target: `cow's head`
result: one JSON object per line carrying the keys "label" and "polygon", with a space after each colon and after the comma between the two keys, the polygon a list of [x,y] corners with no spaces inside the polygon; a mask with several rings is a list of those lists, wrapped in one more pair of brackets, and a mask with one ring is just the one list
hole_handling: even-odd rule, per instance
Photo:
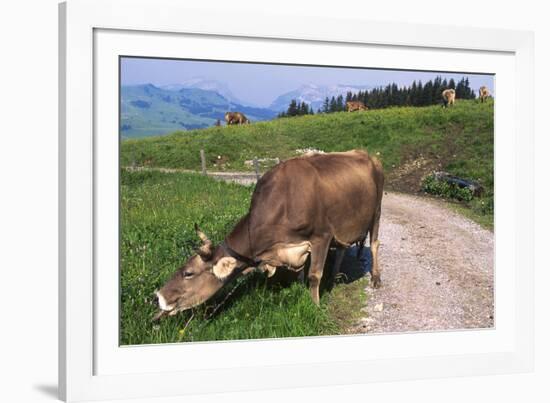
{"label": "cow's head", "polygon": [[189,258],[187,262],[173,274],[169,281],[156,293],[160,310],[155,317],[155,320],[167,315],[174,315],[178,312],[192,308],[205,302],[224,286],[232,277],[238,263],[236,259],[229,256],[225,256],[223,248],[219,247],[215,248],[206,235],[195,224],[195,229],[202,243],[196,254]]}

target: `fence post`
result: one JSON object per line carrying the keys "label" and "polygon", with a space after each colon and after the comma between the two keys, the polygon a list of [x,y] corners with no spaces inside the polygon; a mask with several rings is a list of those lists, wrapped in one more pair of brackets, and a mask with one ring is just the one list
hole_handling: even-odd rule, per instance
{"label": "fence post", "polygon": [[203,149],[200,150],[201,164],[202,174],[204,175],[208,174],[206,172],[206,165],[205,154]]}
{"label": "fence post", "polygon": [[254,157],[253,162],[255,172],[256,176],[256,180],[259,180],[260,176],[259,169],[259,165],[257,157]]}

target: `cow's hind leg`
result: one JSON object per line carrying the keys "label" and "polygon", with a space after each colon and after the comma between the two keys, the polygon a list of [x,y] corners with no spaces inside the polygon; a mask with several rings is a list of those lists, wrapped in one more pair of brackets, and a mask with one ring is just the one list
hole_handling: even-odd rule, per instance
{"label": "cow's hind leg", "polygon": [[381,211],[379,206],[376,213],[373,225],[370,231],[370,245],[372,256],[372,261],[371,280],[373,288],[378,288],[381,282],[380,277],[380,272],[378,256],[379,241],[378,238],[379,227]]}
{"label": "cow's hind leg", "polygon": [[342,248],[337,248],[335,251],[334,261],[331,270],[329,289],[333,287],[335,282],[340,271],[341,266],[345,255],[346,249]]}
{"label": "cow's hind leg", "polygon": [[312,242],[311,253],[310,266],[308,275],[309,285],[312,300],[317,305],[319,305],[319,288],[321,279],[323,274],[323,270],[328,252],[331,238],[320,239],[315,242]]}

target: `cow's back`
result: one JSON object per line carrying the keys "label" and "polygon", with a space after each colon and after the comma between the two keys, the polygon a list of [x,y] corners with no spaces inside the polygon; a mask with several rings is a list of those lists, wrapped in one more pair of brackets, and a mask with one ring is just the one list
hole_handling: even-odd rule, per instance
{"label": "cow's back", "polygon": [[288,160],[280,164],[264,175],[257,185],[252,199],[250,217],[256,227],[265,227],[264,233],[270,231],[272,237],[292,241],[318,236],[330,232],[339,243],[351,243],[362,237],[372,221],[381,196],[383,180],[381,168],[365,151],[351,151],[342,153],[317,154]]}

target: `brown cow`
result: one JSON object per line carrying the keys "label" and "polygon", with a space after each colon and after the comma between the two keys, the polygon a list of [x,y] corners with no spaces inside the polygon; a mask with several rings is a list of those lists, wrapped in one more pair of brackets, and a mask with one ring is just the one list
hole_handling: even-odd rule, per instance
{"label": "brown cow", "polygon": [[[248,213],[242,217],[222,243],[215,246],[204,233],[195,227],[202,244],[195,255],[188,260],[157,293],[160,310],[155,318],[176,313],[201,304],[213,296],[226,284],[253,267],[257,267],[271,275],[277,268],[284,267],[296,271],[304,270],[305,262],[310,258],[308,275],[311,297],[315,303],[319,304],[319,286],[328,251],[331,246],[337,247],[340,257],[347,248],[358,242],[363,242],[368,234],[373,258],[371,279],[374,288],[380,285],[380,273],[378,259],[378,236],[384,180],[382,166],[378,160],[369,156],[365,151],[355,150],[341,153],[317,154],[290,159],[275,166],[259,180],[254,191]],[[335,265],[332,269],[334,276],[339,268]]]}
{"label": "brown cow", "polygon": [[227,124],[228,125],[240,124],[239,125],[245,124],[249,124],[250,122],[249,120],[243,113],[239,112],[226,112],[225,115],[225,120]]}
{"label": "brown cow", "polygon": [[481,86],[479,89],[479,98],[481,103],[485,102],[490,95],[491,95],[489,90],[488,87],[484,86]]}
{"label": "brown cow", "polygon": [[455,101],[456,94],[454,89],[447,89],[442,92],[443,104],[443,106],[446,107],[454,105]]}
{"label": "brown cow", "polygon": [[346,102],[346,108],[348,112],[359,111],[364,110],[368,110],[368,108],[363,102],[359,101],[350,101]]}

